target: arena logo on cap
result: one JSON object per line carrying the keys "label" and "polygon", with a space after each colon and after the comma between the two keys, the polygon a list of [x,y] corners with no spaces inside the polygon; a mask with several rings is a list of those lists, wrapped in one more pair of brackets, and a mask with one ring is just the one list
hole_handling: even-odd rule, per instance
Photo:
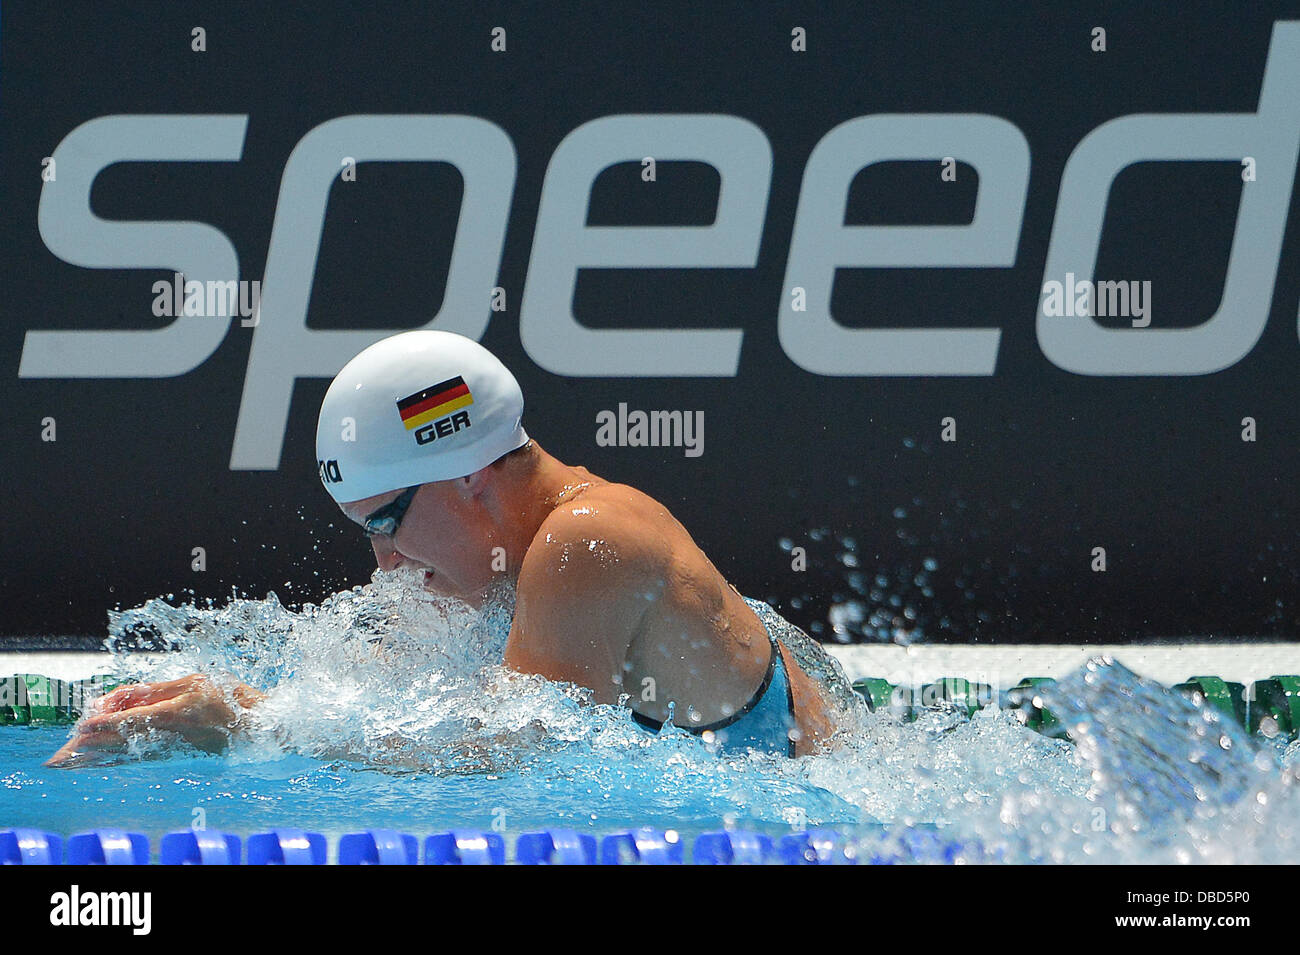
{"label": "arena logo on cap", "polygon": [[397,401],[397,407],[405,428],[412,431],[418,444],[423,445],[452,434],[471,425],[468,411],[461,410],[473,404],[473,398],[469,388],[460,375],[421,390]]}

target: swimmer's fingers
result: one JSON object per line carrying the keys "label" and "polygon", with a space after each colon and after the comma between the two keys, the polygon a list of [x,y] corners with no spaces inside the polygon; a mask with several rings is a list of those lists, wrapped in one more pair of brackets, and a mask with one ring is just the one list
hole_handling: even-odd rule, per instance
{"label": "swimmer's fingers", "polygon": [[122,688],[99,701],[108,703],[107,709],[82,719],[76,727],[74,737],[67,742],[44,764],[48,767],[68,767],[78,765],[91,760],[94,756],[107,751],[122,751],[125,747],[125,735],[136,722],[130,715],[124,716],[121,711],[123,707],[132,706],[128,713],[137,713],[142,709],[132,702],[145,696],[140,691],[151,690],[151,685],[136,685]]}
{"label": "swimmer's fingers", "polygon": [[164,701],[146,706],[137,706],[123,712],[98,714],[85,718],[77,725],[75,737],[58,750],[45,765],[52,767],[76,765],[87,761],[97,753],[125,750],[126,738],[133,733],[152,729],[179,732],[188,739],[190,734],[180,731],[183,726],[193,732],[195,728],[177,712],[182,706],[182,698]]}
{"label": "swimmer's fingers", "polygon": [[45,764],[51,766],[71,765],[73,761],[82,761],[94,752],[123,749],[127,737],[139,733],[161,732],[174,733],[194,746],[209,752],[222,752],[228,745],[231,738],[240,727],[242,715],[264,697],[259,691],[241,684],[234,688],[229,699],[223,689],[204,676],[197,674],[177,680],[124,687],[104,698],[103,703],[79,722],[74,739],[66,744]]}
{"label": "swimmer's fingers", "polygon": [[136,705],[139,701],[141,692],[147,689],[148,684],[134,684],[121,687],[90,702],[91,707],[97,712],[113,712]]}
{"label": "swimmer's fingers", "polygon": [[116,713],[102,713],[86,718],[79,728],[82,733],[89,734],[112,731],[124,736],[136,733],[155,731],[175,733],[196,747],[211,752],[220,752],[226,748],[238,720],[237,714],[216,688],[208,686],[201,690],[183,694],[174,698]]}
{"label": "swimmer's fingers", "polygon": [[[93,752],[124,749],[125,738],[137,733],[162,732],[174,733],[196,747],[211,752],[219,752],[225,749],[239,723],[241,711],[261,698],[261,694],[249,687],[238,687],[235,693],[238,704],[230,703],[220,688],[204,677],[197,675],[174,681],[123,688],[132,691],[112,700],[112,708],[85,716],[76,727],[76,736],[57,752],[46,765],[66,765]],[[134,701],[158,698],[156,702],[129,704]]]}
{"label": "swimmer's fingers", "polygon": [[164,701],[194,690],[207,682],[207,678],[199,674],[192,674],[188,676],[169,681],[132,685],[121,687],[102,697],[95,704],[96,713],[104,714],[119,712]]}
{"label": "swimmer's fingers", "polygon": [[159,729],[167,729],[176,719],[174,700],[165,700],[160,702],[144,705],[137,705],[125,710],[97,713],[82,720],[79,728],[80,732],[87,735],[111,731],[123,734],[151,727]]}
{"label": "swimmer's fingers", "polygon": [[44,765],[48,767],[67,767],[81,764],[102,753],[119,751],[125,748],[125,742],[122,736],[114,731],[103,731],[89,734],[80,732],[56,752]]}

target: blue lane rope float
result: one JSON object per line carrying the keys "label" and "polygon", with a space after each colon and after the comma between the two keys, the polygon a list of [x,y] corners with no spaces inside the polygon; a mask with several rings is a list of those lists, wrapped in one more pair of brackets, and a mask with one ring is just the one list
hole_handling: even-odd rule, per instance
{"label": "blue lane rope float", "polygon": [[162,865],[240,865],[241,839],[235,835],[204,830],[191,830],[165,834],[160,843],[160,861]]}
{"label": "blue lane rope float", "polygon": [[600,861],[601,865],[642,864],[682,864],[684,847],[677,833],[646,827],[607,835],[600,841]]}
{"label": "blue lane rope float", "polygon": [[298,829],[278,829],[270,832],[256,834],[249,837],[247,844],[247,865],[325,865],[327,852],[326,841],[323,835]]}
{"label": "blue lane rope float", "polygon": [[814,865],[857,864],[856,852],[848,839],[840,833],[826,829],[815,829],[799,833],[786,835],[781,838],[778,849],[780,861],[787,865]]}
{"label": "blue lane rope float", "polygon": [[0,865],[50,865],[61,864],[63,857],[63,842],[60,836],[39,830],[23,828],[0,831]]}
{"label": "blue lane rope float", "polygon": [[693,845],[692,860],[696,865],[764,864],[775,860],[776,855],[772,839],[763,834],[731,831],[706,833],[698,837]]}
{"label": "blue lane rope float", "polygon": [[[786,864],[791,865],[930,863],[951,864],[963,859],[983,858],[980,846],[953,838],[935,825],[882,828],[860,840],[831,829],[817,829],[784,835],[778,840],[750,831],[705,832],[696,838],[689,858],[696,865]],[[685,842],[675,831],[645,827],[611,833],[598,840],[594,835],[559,829],[528,832],[517,837],[513,860],[516,864],[607,865],[680,865],[686,863]],[[415,834],[376,829],[342,835],[337,841],[335,858],[339,865],[505,865],[507,842],[499,833],[458,830],[433,834],[424,839],[422,860]],[[150,865],[151,845],[145,834],[106,828],[72,835],[65,841],[57,834],[31,829],[0,830],[0,865]],[[247,837],[246,865],[325,865],[329,859],[324,835],[295,829],[280,829]],[[206,830],[168,832],[159,842],[161,865],[241,865],[241,838],[233,834]]]}
{"label": "blue lane rope float", "polygon": [[387,865],[416,865],[419,857],[419,843],[415,836],[391,830],[369,830],[365,832],[344,835],[340,838],[338,846],[338,861],[340,865],[382,864]]}
{"label": "blue lane rope float", "polygon": [[428,836],[424,844],[424,863],[434,865],[448,865],[477,864],[500,865],[505,864],[506,848],[503,837],[497,833],[470,832],[457,830]]}
{"label": "blue lane rope float", "polygon": [[150,861],[150,850],[149,841],[145,835],[117,829],[100,829],[89,832],[74,834],[67,841],[66,852],[68,865],[147,865]]}
{"label": "blue lane rope float", "polygon": [[516,863],[526,865],[562,864],[567,865],[595,865],[597,861],[597,841],[595,836],[570,830],[546,830],[521,834],[516,841]]}

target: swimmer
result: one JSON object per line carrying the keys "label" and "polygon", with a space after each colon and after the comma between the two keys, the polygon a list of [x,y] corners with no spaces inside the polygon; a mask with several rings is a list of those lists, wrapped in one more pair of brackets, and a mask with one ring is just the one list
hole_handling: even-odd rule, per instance
{"label": "swimmer", "polygon": [[[497,358],[473,340],[443,331],[419,330],[391,336],[365,349],[338,373],[322,402],[317,431],[318,468],[326,489],[347,517],[363,528],[382,571],[406,568],[422,574],[423,589],[482,608],[503,585],[514,588],[514,613],[503,662],[514,670],[587,687],[597,703],[627,705],[635,722],[655,732],[667,721],[733,750],[756,748],[792,757],[812,753],[831,739],[851,693],[841,671],[817,643],[759,601],[748,601],[726,581],[667,508],[642,492],[556,460],[523,431],[523,395],[514,377]],[[198,673],[178,680],[124,687],[104,697],[47,765],[61,765],[88,751],[123,748],[123,735],[145,726],[177,732],[199,748],[220,752],[263,695],[242,683],[232,693]]]}

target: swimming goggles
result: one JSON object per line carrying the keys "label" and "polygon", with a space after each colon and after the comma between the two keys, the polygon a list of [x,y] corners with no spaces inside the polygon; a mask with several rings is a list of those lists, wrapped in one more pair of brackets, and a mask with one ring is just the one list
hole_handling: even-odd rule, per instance
{"label": "swimming goggles", "polygon": [[423,485],[415,485],[408,488],[394,500],[376,510],[364,519],[363,526],[364,532],[368,537],[383,536],[391,537],[395,535],[417,491]]}

